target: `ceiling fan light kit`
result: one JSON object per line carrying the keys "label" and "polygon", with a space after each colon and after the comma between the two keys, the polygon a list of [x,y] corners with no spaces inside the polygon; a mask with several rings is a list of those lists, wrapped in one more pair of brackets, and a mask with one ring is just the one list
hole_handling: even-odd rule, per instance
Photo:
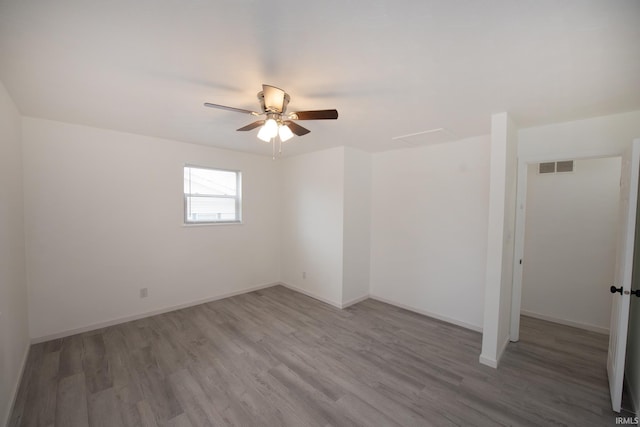
{"label": "ceiling fan light kit", "polygon": [[248,131],[260,127],[257,137],[263,141],[272,143],[273,155],[275,160],[276,137],[279,137],[279,155],[281,152],[282,142],[289,140],[295,135],[302,136],[311,131],[297,124],[293,120],[334,120],[338,118],[338,113],[336,109],[293,112],[286,114],[286,109],[291,97],[281,89],[274,86],[263,84],[263,90],[257,94],[262,112],[260,113],[244,109],[209,103],[203,105],[207,107],[248,114],[255,116],[265,115],[266,119],[256,121],[236,130],[239,131]]}
{"label": "ceiling fan light kit", "polygon": [[279,126],[275,119],[270,118],[265,121],[258,133],[258,138],[268,143],[271,139],[276,137],[278,133],[278,128]]}
{"label": "ceiling fan light kit", "polygon": [[284,125],[284,124],[280,126],[278,131],[280,140],[283,142],[285,142],[293,137],[294,135],[290,128],[286,125]]}

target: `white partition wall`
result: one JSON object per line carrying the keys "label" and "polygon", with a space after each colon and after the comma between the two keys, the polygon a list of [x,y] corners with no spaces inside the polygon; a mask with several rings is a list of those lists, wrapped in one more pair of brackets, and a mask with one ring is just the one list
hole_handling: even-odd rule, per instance
{"label": "white partition wall", "polygon": [[370,271],[370,245],[371,223],[371,186],[372,158],[371,154],[345,146],[344,153],[344,190],[343,255],[343,275],[342,306],[348,306],[369,296]]}
{"label": "white partition wall", "polygon": [[29,339],[27,305],[27,287],[25,257],[24,224],[21,131],[20,115],[15,105],[0,82],[0,425],[5,425],[17,389],[29,346]]}
{"label": "white partition wall", "polygon": [[517,156],[517,128],[506,112],[492,115],[491,159],[488,234],[485,286],[483,340],[480,363],[496,368],[509,340],[509,327],[511,307],[513,268],[516,197]]}
{"label": "white partition wall", "polygon": [[373,154],[372,195],[371,270],[371,297],[478,331],[482,329],[485,267],[486,266],[490,139],[488,135],[426,146]]}
{"label": "white partition wall", "polygon": [[369,258],[371,179],[371,154],[348,147],[339,147],[283,159],[282,164],[282,281],[285,285],[338,307],[344,307],[366,298],[369,293]]}
{"label": "white partition wall", "polygon": [[281,181],[282,191],[281,207],[282,217],[282,261],[281,279],[284,284],[309,295],[338,307],[342,305],[344,202],[344,146],[283,159],[280,164],[282,171]]}

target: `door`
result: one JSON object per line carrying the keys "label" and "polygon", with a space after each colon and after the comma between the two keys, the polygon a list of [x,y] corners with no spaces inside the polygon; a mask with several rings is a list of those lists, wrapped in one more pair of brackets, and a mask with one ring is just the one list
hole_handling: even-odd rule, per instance
{"label": "door", "polygon": [[624,372],[630,298],[631,281],[632,277],[635,228],[638,193],[640,154],[640,139],[636,139],[622,157],[619,231],[614,284],[611,288],[613,295],[607,365],[607,369],[613,411],[620,412],[621,406]]}

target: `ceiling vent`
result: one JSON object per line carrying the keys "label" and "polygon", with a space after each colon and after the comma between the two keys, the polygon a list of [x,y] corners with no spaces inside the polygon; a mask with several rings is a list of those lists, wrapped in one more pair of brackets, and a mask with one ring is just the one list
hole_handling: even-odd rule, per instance
{"label": "ceiling vent", "polygon": [[538,163],[538,174],[547,174],[560,173],[573,172],[574,168],[574,160],[567,160],[569,161],[548,162]]}
{"label": "ceiling vent", "polygon": [[442,143],[455,140],[457,137],[453,132],[445,128],[437,128],[424,131],[392,137],[390,140],[404,143],[409,146],[418,146]]}

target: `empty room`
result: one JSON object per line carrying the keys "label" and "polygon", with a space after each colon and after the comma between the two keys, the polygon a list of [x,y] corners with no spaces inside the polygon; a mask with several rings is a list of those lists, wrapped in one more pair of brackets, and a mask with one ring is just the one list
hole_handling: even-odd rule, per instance
{"label": "empty room", "polygon": [[596,426],[638,424],[640,391],[640,248],[638,196],[640,155],[640,0],[460,1],[201,1],[109,2],[0,0],[0,426]]}

